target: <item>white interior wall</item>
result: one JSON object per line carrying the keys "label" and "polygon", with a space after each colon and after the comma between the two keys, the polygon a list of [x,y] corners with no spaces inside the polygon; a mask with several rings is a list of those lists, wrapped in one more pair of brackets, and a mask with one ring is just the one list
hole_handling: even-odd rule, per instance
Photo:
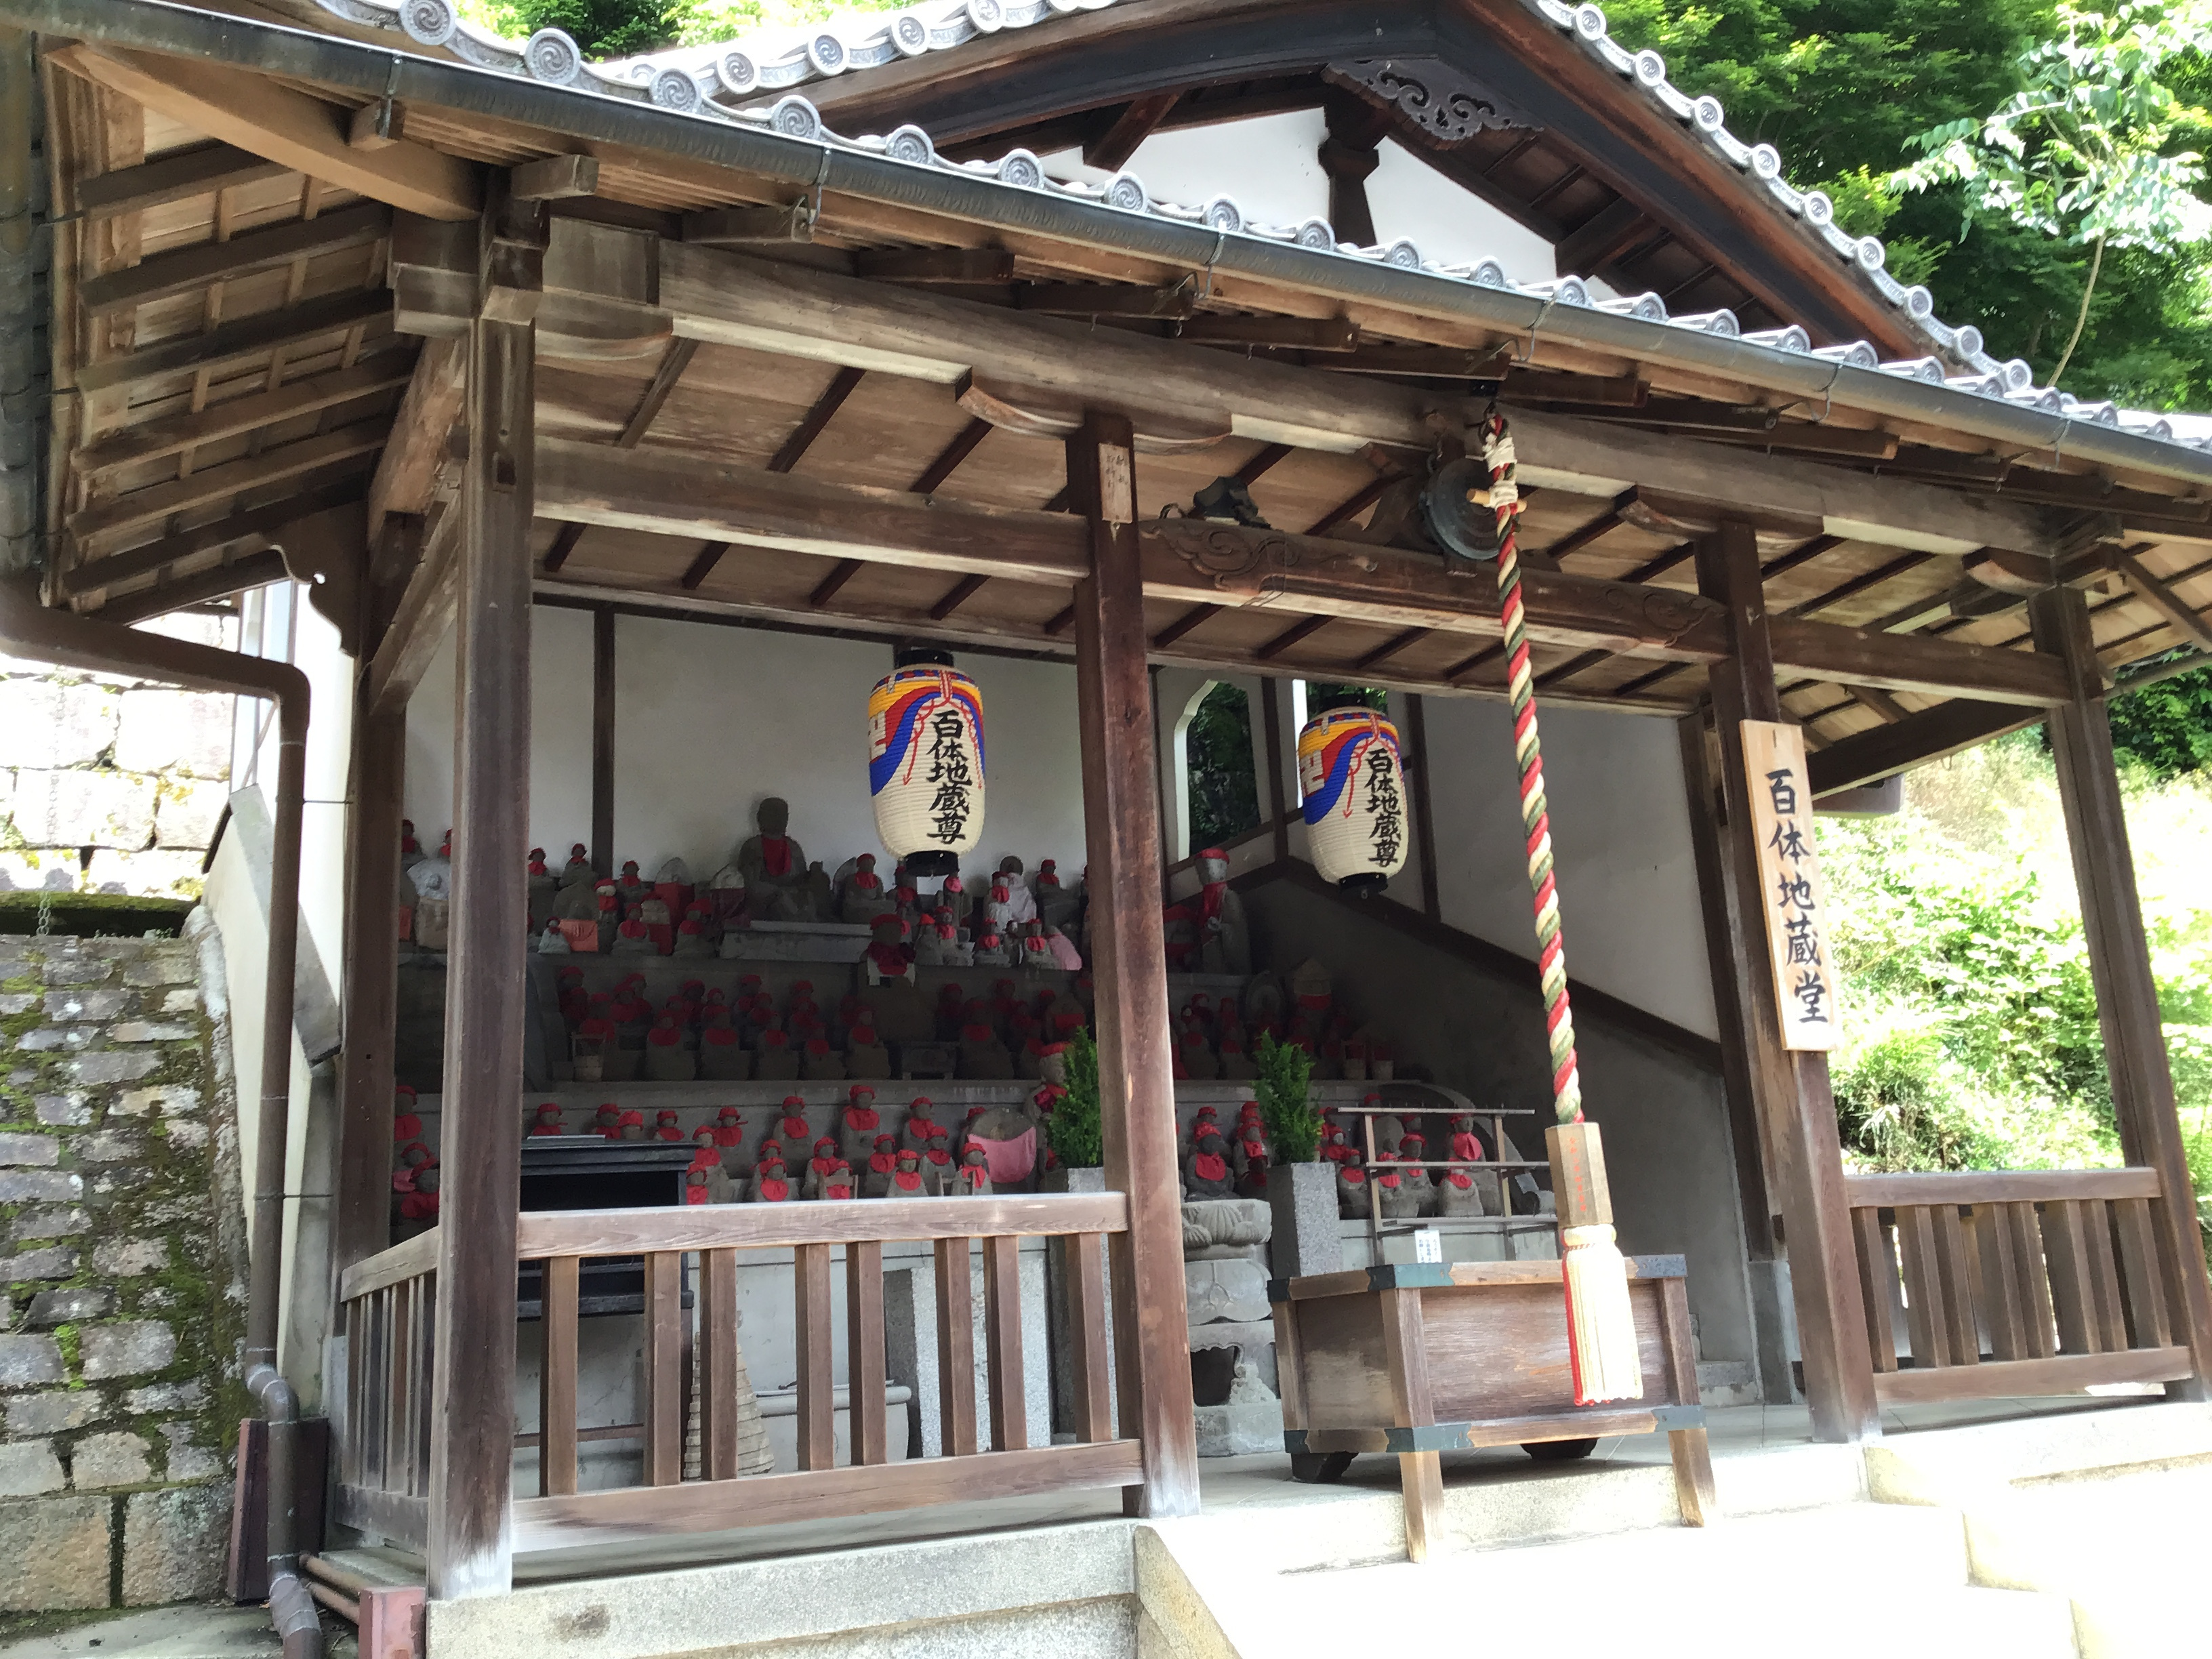
{"label": "white interior wall", "polygon": [[[888,645],[717,625],[623,616],[616,628],[615,860],[635,860],[649,878],[670,855],[684,858],[696,880],[710,878],[751,830],[757,801],[778,794],[791,803],[791,834],[829,869],[861,851],[881,854],[866,784],[866,695],[891,665]],[[957,655],[984,698],[988,797],[982,844],[971,871],[979,874],[1011,852],[1032,870],[1048,856],[1072,875],[1085,863],[1073,666],[975,654]],[[558,867],[571,844],[590,837],[592,619],[587,612],[541,606],[534,608],[531,835]],[[430,847],[449,824],[452,805],[453,665],[450,641],[410,703],[405,800],[420,836]]]}
{"label": "white interior wall", "polygon": [[[1676,731],[1671,720],[1553,706],[1541,710],[1545,772],[1570,975],[1694,1032],[1717,1036]],[[1439,899],[1444,921],[1533,959],[1534,949],[1509,709],[1501,702],[1463,697],[1432,697],[1426,704],[1432,809],[1437,844]]]}
{"label": "white interior wall", "polygon": [[[1226,195],[1252,222],[1290,226],[1328,215],[1328,181],[1316,155],[1328,130],[1322,112],[1311,110],[1152,134],[1133,153],[1124,170],[1139,178],[1153,198],[1197,205]],[[1370,208],[1379,240],[1412,240],[1431,263],[1468,263],[1495,258],[1516,282],[1549,281],[1557,274],[1553,247],[1533,232],[1435,171],[1422,156],[1386,138],[1379,147],[1379,166],[1365,182]],[[1101,184],[1115,175],[1083,164],[1079,151],[1069,149],[1042,158],[1049,176]]]}

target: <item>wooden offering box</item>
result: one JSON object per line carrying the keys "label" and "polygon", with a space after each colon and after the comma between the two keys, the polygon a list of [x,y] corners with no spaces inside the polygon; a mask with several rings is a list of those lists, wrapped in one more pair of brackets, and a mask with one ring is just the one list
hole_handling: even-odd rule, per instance
{"label": "wooden offering box", "polygon": [[1520,1443],[1541,1460],[1584,1456],[1602,1436],[1668,1432],[1680,1511],[1686,1525],[1717,1517],[1708,1441],[1698,1396],[1682,1256],[1630,1257],[1628,1275],[1645,1393],[1638,1400],[1575,1406],[1560,1265],[1550,1261],[1393,1266],[1271,1281],[1285,1435],[1294,1478],[1311,1482],[1336,1480],[1358,1452],[1400,1455],[1409,1559],[1420,1561],[1442,1543],[1441,1451]]}

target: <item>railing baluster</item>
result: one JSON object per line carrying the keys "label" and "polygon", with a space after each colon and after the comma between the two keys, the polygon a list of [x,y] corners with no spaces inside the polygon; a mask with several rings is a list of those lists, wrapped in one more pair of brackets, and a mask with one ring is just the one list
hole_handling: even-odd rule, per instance
{"label": "railing baluster", "polygon": [[389,1287],[374,1291],[368,1299],[369,1352],[368,1367],[372,1394],[364,1419],[363,1475],[365,1482],[380,1489],[384,1486],[385,1448],[391,1385],[389,1364],[387,1309]]}
{"label": "railing baluster", "polygon": [[1981,1353],[1972,1279],[1975,1268],[1957,1203],[1944,1203],[1931,1207],[1937,1250],[1937,1273],[1943,1293],[1950,1364],[1960,1365],[1978,1364]]}
{"label": "railing baluster", "polygon": [[1027,1449],[1028,1442],[1018,1237],[995,1234],[984,1239],[987,1350],[992,1447],[996,1451]]}
{"label": "railing baluster", "polygon": [[1074,1431],[1079,1442],[1096,1443],[1113,1438],[1112,1408],[1109,1358],[1110,1338],[1105,1305],[1104,1237],[1098,1233],[1078,1233],[1067,1238],[1067,1320]]}
{"label": "railing baluster", "polygon": [[835,1425],[831,1285],[831,1246],[824,1243],[795,1246],[795,1338],[798,1367],[798,1468],[803,1471],[828,1470],[835,1467]]}
{"label": "railing baluster", "polygon": [[683,1413],[681,1316],[682,1253],[654,1250],[645,1256],[645,1482],[651,1486],[672,1486],[681,1481],[685,1424]]}
{"label": "railing baluster", "polygon": [[423,1306],[421,1348],[417,1368],[422,1407],[419,1418],[413,1452],[416,1493],[427,1497],[429,1492],[434,1415],[432,1407],[436,1341],[436,1306],[438,1281],[434,1273],[426,1273],[418,1280]]}
{"label": "railing baluster", "polygon": [[2160,1262],[2150,1200],[2125,1199],[2116,1201],[2115,1208],[2122,1260],[2126,1275],[2126,1297],[2134,1347],[2162,1349],[2172,1342],[2166,1284]]}
{"label": "railing baluster", "polygon": [[2102,1348],[2108,1352],[2124,1352],[2128,1346],[2125,1316],[2112,1242],[2112,1227],[2108,1206],[2103,1200],[2083,1200],[2078,1206],[2087,1251],[2087,1274],[2092,1312]]}
{"label": "railing baluster", "polygon": [[1898,1271],[1887,1231],[1881,1224],[1879,1209],[1869,1207],[1852,1211],[1853,1229],[1862,1282],[1863,1302],[1873,1366],[1877,1372],[1893,1372],[1898,1369],[1893,1311],[1897,1301]]}
{"label": "railing baluster", "polygon": [[424,1421],[429,1413],[430,1371],[425,1364],[427,1325],[425,1309],[428,1279],[418,1277],[408,1284],[406,1300],[407,1405],[404,1437],[399,1446],[400,1470],[395,1488],[410,1496],[427,1495],[427,1486],[417,1489],[416,1449],[422,1442]]}
{"label": "railing baluster", "polygon": [[882,1244],[874,1241],[853,1241],[846,1245],[849,1420],[852,1463],[862,1467],[885,1463],[889,1460]]}
{"label": "railing baluster", "polygon": [[572,1255],[543,1259],[541,1265],[541,1328],[544,1340],[540,1393],[539,1491],[542,1496],[572,1495],[578,1490],[578,1307],[580,1259]]}
{"label": "railing baluster", "polygon": [[1908,1326],[1917,1369],[1950,1364],[1948,1322],[1943,1312],[1940,1280],[1936,1263],[1936,1249],[1934,1224],[1927,1205],[1898,1206],[1896,1215],[1907,1305]]}
{"label": "railing baluster", "polygon": [[2041,1216],[2043,1238],[2062,1352],[2069,1353],[2094,1353],[2101,1351],[2098,1325],[2094,1316],[2087,1277],[2087,1243],[2078,1205],[2069,1200],[2053,1200],[2044,1205]]}
{"label": "railing baluster", "polygon": [[702,1365],[702,1467],[705,1480],[735,1480],[738,1472],[736,1381],[738,1355],[737,1305],[737,1250],[726,1249],[702,1251],[701,1273]]}
{"label": "railing baluster", "polygon": [[363,1437],[363,1407],[367,1354],[365,1298],[356,1297],[344,1303],[345,1329],[347,1334],[346,1412],[346,1433],[338,1450],[341,1484],[362,1485],[360,1450]]}
{"label": "railing baluster", "polygon": [[937,1239],[934,1245],[938,1357],[944,1455],[970,1455],[978,1449],[975,1389],[973,1293],[969,1237]]}
{"label": "railing baluster", "polygon": [[2023,1200],[2003,1204],[2004,1219],[2020,1267],[2023,1299],[2024,1334],[2030,1358],[2051,1358],[2057,1353],[2056,1315],[2051,1291],[2050,1270],[2035,1204]]}
{"label": "railing baluster", "polygon": [[2028,1358],[2022,1290],[2024,1269],[2016,1248],[2014,1231],[2002,1205],[1981,1204],[1975,1206],[1972,1228],[1980,1262],[1980,1303],[1989,1326],[1992,1356],[2000,1362]]}

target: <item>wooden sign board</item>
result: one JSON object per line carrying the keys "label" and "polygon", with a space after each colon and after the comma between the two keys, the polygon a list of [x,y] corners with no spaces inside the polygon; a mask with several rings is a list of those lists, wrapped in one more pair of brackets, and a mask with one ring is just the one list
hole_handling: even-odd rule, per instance
{"label": "wooden sign board", "polygon": [[1741,728],[1760,878],[1759,899],[1773,971],[1783,1046],[1789,1050],[1828,1050],[1836,1046],[1839,1028],[1836,973],[1828,941],[1829,911],[1814,843],[1813,804],[1802,729],[1784,723],[1745,720]]}

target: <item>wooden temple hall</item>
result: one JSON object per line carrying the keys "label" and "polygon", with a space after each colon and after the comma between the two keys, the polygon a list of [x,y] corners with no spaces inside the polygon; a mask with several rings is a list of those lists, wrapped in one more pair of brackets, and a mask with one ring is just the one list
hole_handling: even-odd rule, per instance
{"label": "wooden temple hall", "polygon": [[[2104,712],[2107,695],[2212,646],[2212,421],[2078,403],[1884,271],[1884,252],[1583,6],[1545,0],[949,0],[605,64],[556,30],[506,41],[433,0],[0,0],[9,652],[117,667],[265,699],[266,939],[225,924],[270,994],[237,1073],[255,1247],[239,1582],[271,1601],[289,1653],[319,1652],[311,1598],[361,1621],[363,1652],[671,1654],[845,1628],[763,1577],[708,1614],[675,1567],[766,1573],[802,1553],[988,1547],[883,1567],[863,1594],[935,1619],[1004,1572],[1058,1583],[1048,1526],[1219,1522],[1209,1553],[1387,1497],[1389,1534],[1315,1558],[1431,1557],[1500,1469],[1571,1483],[1593,1443],[1674,1469],[1684,1521],[1715,1518],[1708,1428],[1740,1407],[1847,1448],[1932,1407],[2119,1390],[2195,1401],[2212,1372],[2212,1310]],[[1843,1164],[1819,1009],[1770,910],[1778,847],[1822,811],[1881,811],[1910,769],[2041,722],[2055,748],[2127,1167],[2072,1172],[1860,1176]],[[1576,1404],[1544,1131],[1554,1110],[1500,592],[1496,419],[1516,459],[1517,589],[1542,737],[1583,1102],[1602,1131],[1641,1356],[1641,1395]],[[872,691],[898,664],[980,717],[981,840],[900,869],[868,738]],[[1374,873],[1344,882],[1316,745],[1339,686],[1387,692],[1351,715],[1405,793]],[[1263,1027],[1309,1048],[1331,1156],[1307,1184],[1244,1114]],[[1101,1152],[1002,1166],[1085,1029],[1097,1034]],[[1196,726],[1233,707],[1249,734],[1249,806],[1225,817],[1190,768]],[[299,596],[251,658],[129,625]],[[1125,1609],[1060,1650],[1136,1652],[1121,1577],[1035,1600]],[[341,1035],[319,1052],[293,1034],[310,957],[336,990]],[[1380,1185],[1392,1142],[1421,1205]]]}

